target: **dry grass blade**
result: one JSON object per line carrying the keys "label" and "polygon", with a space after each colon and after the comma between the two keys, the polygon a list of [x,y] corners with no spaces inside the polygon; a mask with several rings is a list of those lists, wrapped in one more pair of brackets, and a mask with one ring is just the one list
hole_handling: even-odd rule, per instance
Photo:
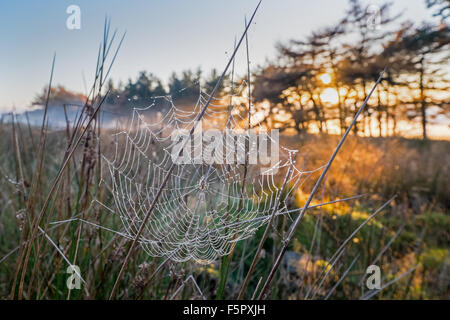
{"label": "dry grass blade", "polygon": [[414,267],[408,270],[399,276],[383,285],[380,289],[377,289],[372,292],[369,293],[365,296],[361,297],[361,300],[367,300],[381,292],[382,290],[401,279],[412,272],[413,272],[421,265],[419,264]]}
{"label": "dry grass blade", "polygon": [[73,265],[59,247],[50,237],[41,227],[38,227],[40,232],[45,236],[45,237],[52,245],[62,257],[69,265],[72,269],[77,275],[83,283],[87,283],[85,281],[74,266]]}
{"label": "dry grass blade", "polygon": [[292,166],[295,164],[292,162],[286,174],[282,185],[281,190],[276,199],[270,219],[267,225],[264,233],[260,241],[250,267],[238,296],[238,300],[242,299],[246,290],[251,276],[255,268],[260,256],[261,251],[266,240],[269,234],[280,203],[281,197],[292,172]]}
{"label": "dry grass blade", "polygon": [[359,257],[359,253],[353,260],[350,265],[345,271],[343,274],[332,288],[330,289],[325,298],[326,301],[336,289],[339,285],[345,278]]}
{"label": "dry grass blade", "polygon": [[[25,243],[24,248],[20,247],[15,273],[10,296],[12,300],[14,298],[17,280],[18,275],[21,269],[27,265],[28,247],[32,244],[29,242],[24,242],[34,222],[34,217],[32,209],[34,202],[34,197],[36,196],[38,183],[41,177],[44,159],[45,144],[47,135],[46,130],[48,105],[49,103],[51,90],[53,79],[56,56],[56,52],[53,56],[51,71],[50,76],[44,111],[40,132],[39,148],[35,151],[39,153],[36,155],[39,160],[38,170],[35,170],[32,180],[30,192],[26,205],[26,211],[30,225],[24,225],[22,232],[20,243]],[[19,291],[18,298],[21,299],[22,297],[24,278],[26,272],[22,269],[22,273],[19,285]]]}
{"label": "dry grass blade", "polygon": [[[345,240],[330,259],[331,263],[330,267],[322,278],[316,289],[314,290],[312,297],[313,299],[323,284],[326,278],[335,265],[342,255],[345,250],[346,245],[350,242],[357,233],[371,220],[388,206],[397,196],[394,196],[386,202],[370,216],[354,230],[350,236],[345,239]],[[315,284],[314,284],[309,291],[305,297],[308,298],[311,291]]]}
{"label": "dry grass blade", "polygon": [[[109,299],[113,299],[118,289],[119,284],[132,254],[137,244],[142,233],[151,214],[158,201],[167,182],[175,167],[176,161],[173,161],[164,178],[152,202],[150,207],[143,220],[134,240],[131,245],[115,283]],[[207,101],[200,112],[188,136],[192,136],[198,124],[203,117],[216,92],[221,84],[230,66],[234,60],[234,58],[242,42],[257,11],[262,1],[260,0],[250,20],[250,22],[247,26],[224,70],[211,93]],[[179,156],[189,139],[186,139],[180,149],[180,154],[176,156],[179,157]]]}
{"label": "dry grass blade", "polygon": [[[39,226],[50,203],[54,195],[58,193],[61,179],[76,150],[81,142],[83,137],[90,127],[94,120],[97,120],[97,115],[109,92],[107,92],[102,98],[99,90],[97,97],[97,106],[94,111],[82,120],[83,112],[87,108],[91,94],[94,94],[97,82],[103,83],[105,79],[102,75],[101,71],[106,61],[106,55],[103,53],[103,58],[100,62],[100,70],[97,66],[96,76],[92,88],[81,113],[76,126],[73,132],[64,157],[63,162],[56,176],[46,197],[43,205],[38,215],[31,220],[29,239],[27,242],[21,240],[21,243],[26,243],[25,247],[22,252],[19,252],[19,258],[16,273],[22,268],[22,271],[17,298],[22,299],[24,281],[31,252],[33,246],[33,242],[37,235]],[[49,86],[47,95],[46,106],[44,112],[44,117],[41,128],[41,133],[40,146],[39,150],[41,153],[39,168],[33,180],[32,187],[36,185],[42,170],[43,162],[44,147],[46,138],[46,134],[44,130],[44,124],[46,124],[46,117],[50,95],[54,69],[55,58],[54,56]],[[11,294],[12,299],[15,294],[15,290],[17,274],[13,283]],[[78,130],[86,119],[88,120],[80,134],[76,137]],[[109,69],[111,68],[117,55],[120,45],[115,53]],[[27,211],[29,211],[33,202],[29,199],[27,203]],[[32,192],[30,198],[35,194]],[[101,84],[98,89],[101,90]],[[120,43],[123,41],[123,37]]]}
{"label": "dry grass blade", "polygon": [[52,197],[57,189],[60,185],[59,182],[64,173],[66,168],[74,153],[81,141],[85,133],[94,119],[100,108],[108,93],[102,98],[102,100],[98,105],[93,115],[89,120],[87,125],[82,132],[72,149],[69,153],[64,162],[56,177],[48,194],[46,198],[43,206],[32,227],[31,240],[28,244],[28,248],[26,254],[23,266],[22,273],[21,285],[19,287],[19,300],[21,297],[21,293],[23,289],[23,284],[25,276],[26,271],[26,267],[31,253],[32,241],[37,237],[38,228],[47,209]]}
{"label": "dry grass blade", "polygon": [[[377,264],[376,263],[389,248],[395,240],[405,228],[405,224],[402,224],[394,235],[382,249],[380,250],[378,254],[370,264],[371,265]],[[366,274],[364,274],[359,283],[360,287],[362,285],[366,277]]]}
{"label": "dry grass blade", "polygon": [[334,151],[328,163],[324,169],[321,175],[317,181],[312,191],[305,204],[303,209],[292,225],[290,231],[283,247],[274,264],[264,285],[261,293],[259,299],[263,298],[276,272],[287,249],[289,244],[292,239],[297,228],[315,194],[320,186],[327,172],[336,156],[356,122],[359,116],[364,109],[368,102],[375,89],[382,79],[384,73],[386,69],[384,69],[381,73],[378,79],[372,88],[370,92],[356,114]]}
{"label": "dry grass blade", "polygon": [[175,291],[170,298],[170,300],[173,300],[178,294],[186,285],[189,280],[191,280],[197,292],[199,293],[203,300],[207,300],[206,299],[200,288],[192,275],[189,275],[183,282]]}

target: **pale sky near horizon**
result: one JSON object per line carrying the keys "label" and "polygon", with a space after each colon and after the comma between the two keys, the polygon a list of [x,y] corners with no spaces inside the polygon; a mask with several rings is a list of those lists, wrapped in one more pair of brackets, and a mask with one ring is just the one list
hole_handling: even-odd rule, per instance
{"label": "pale sky near horizon", "polygon": [[[13,107],[19,112],[29,105],[31,100],[48,82],[53,53],[56,52],[54,84],[61,84],[74,91],[84,92],[83,73],[89,86],[93,79],[98,47],[102,37],[105,14],[111,19],[111,26],[121,32],[127,31],[127,35],[111,73],[113,80],[126,82],[128,78],[135,78],[140,70],[148,70],[166,82],[172,71],[180,72],[185,69],[200,67],[207,72],[214,67],[222,70],[233,47],[234,38],[242,33],[244,26],[244,16],[250,16],[258,0],[127,0],[44,0],[38,1],[14,0],[0,0],[0,37],[2,44],[0,51],[0,112],[10,111]],[[249,33],[251,65],[256,66],[275,56],[274,44],[278,41],[286,41],[293,38],[302,38],[313,30],[326,26],[339,20],[348,8],[346,0],[320,0],[314,1],[292,0],[264,0]],[[431,19],[432,12],[425,7],[425,0],[394,0],[392,13],[403,13],[402,21],[408,19],[418,23]],[[66,26],[66,8],[73,3],[81,8],[81,30],[68,30]],[[239,73],[245,71],[245,59],[241,59],[242,63],[236,67]],[[365,0],[367,4],[378,4],[383,1]]]}

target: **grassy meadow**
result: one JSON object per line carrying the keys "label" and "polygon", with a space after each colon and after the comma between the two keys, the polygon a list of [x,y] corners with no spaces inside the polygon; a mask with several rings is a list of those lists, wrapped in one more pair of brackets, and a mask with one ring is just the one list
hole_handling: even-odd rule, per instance
{"label": "grassy meadow", "polygon": [[[382,284],[393,282],[371,299],[449,299],[449,226],[449,142],[409,140],[400,138],[366,138],[350,136],[335,161],[311,205],[359,195],[363,197],[307,210],[269,289],[269,299],[359,299],[368,293],[365,284],[366,267],[375,261],[382,271]],[[121,230],[121,220],[93,200],[100,199],[104,204],[113,206],[111,194],[99,185],[97,150],[89,139],[82,139],[82,146],[74,154],[47,208],[25,269],[17,267],[25,250],[30,232],[32,218],[25,213],[39,214],[65,156],[72,128],[44,131],[45,137],[39,148],[39,129],[17,123],[1,125],[0,186],[0,298],[21,297],[30,299],[108,299],[130,244],[126,239],[95,224],[117,231]],[[134,250],[115,297],[121,299],[197,299],[236,298],[264,231],[262,227],[254,237],[237,243],[230,260],[228,274],[223,284],[223,262],[204,265],[193,262],[178,263],[150,257],[141,250]],[[338,141],[338,136],[319,135],[281,136],[281,143],[299,150],[297,164],[304,172],[325,164]],[[276,219],[260,254],[260,258],[243,297],[251,299],[259,289],[258,282],[267,276],[293,217],[284,216]],[[318,176],[316,172],[307,176],[287,201],[290,210],[302,207]],[[69,290],[66,285],[68,264],[65,258],[78,265],[84,281],[80,289]],[[395,194],[394,199],[345,243],[350,234],[381,206]],[[51,222],[80,218],[93,224],[80,223],[77,219],[63,224]],[[344,249],[334,264],[333,255],[344,242]],[[107,149],[109,143],[103,141],[102,148]]]}

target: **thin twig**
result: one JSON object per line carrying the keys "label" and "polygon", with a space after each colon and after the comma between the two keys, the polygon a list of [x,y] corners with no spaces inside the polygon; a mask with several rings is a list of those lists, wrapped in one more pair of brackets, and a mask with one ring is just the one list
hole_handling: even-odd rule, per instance
{"label": "thin twig", "polygon": [[375,89],[382,79],[384,73],[386,69],[386,67],[381,73],[378,79],[356,114],[337,146],[332,155],[329,161],[315,185],[310,195],[307,200],[303,209],[291,227],[287,238],[275,263],[272,268],[260,294],[259,299],[263,298],[279,266],[284,255],[287,250],[289,244],[293,237],[298,226],[315,194],[320,186],[333,161],[336,157],[339,151],[357,120],[362,111],[363,111]]}
{"label": "thin twig", "polygon": [[[111,300],[113,299],[117,292],[120,281],[122,277],[133,252],[145,227],[147,222],[161,195],[163,190],[169,179],[176,165],[176,161],[173,161],[162,182],[148,211],[145,216],[139,229],[129,249],[118,276],[117,277],[112,291],[109,298]],[[217,82],[207,101],[203,107],[190,131],[188,137],[192,136],[198,124],[203,117],[207,109],[220,85],[234,59],[235,56],[247,32],[250,24],[246,28],[224,70]],[[180,152],[177,156],[177,159],[185,146],[191,139],[185,139],[185,141],[181,147]],[[262,1],[260,0],[251,18],[250,23],[252,21]]]}

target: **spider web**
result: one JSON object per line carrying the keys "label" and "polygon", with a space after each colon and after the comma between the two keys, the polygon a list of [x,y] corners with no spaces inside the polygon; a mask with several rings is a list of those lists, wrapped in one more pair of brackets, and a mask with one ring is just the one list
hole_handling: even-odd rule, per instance
{"label": "spider web", "polygon": [[[287,210],[285,200],[304,174],[295,167],[295,150],[279,147],[279,161],[264,170],[259,164],[239,163],[204,163],[196,156],[176,165],[151,215],[139,240],[139,244],[150,256],[165,257],[177,262],[192,260],[202,263],[209,263],[222,256],[229,254],[236,242],[253,236],[258,229],[267,223],[273,214],[278,215]],[[114,213],[120,217],[126,237],[134,239],[160,187],[162,181],[174,160],[173,151],[176,142],[172,137],[173,131],[184,132],[192,128],[200,111],[210,96],[200,88],[197,103],[191,108],[177,107],[170,97],[156,97],[153,104],[145,108],[134,108],[128,129],[114,134],[115,153],[111,159],[104,155],[114,203]],[[240,104],[245,98],[247,85],[245,82],[227,98],[213,98],[202,120],[202,129],[219,128],[223,131],[247,132],[248,115],[243,114]],[[247,135],[245,139],[233,139],[237,152],[248,156],[250,149]],[[252,127],[263,138],[271,141],[272,135],[256,120]],[[272,173],[287,171],[285,177],[287,190],[281,190],[280,176]],[[194,135],[194,144],[200,144],[203,150],[208,149],[208,143]],[[164,109],[156,100],[162,100],[170,106]],[[223,148],[225,158],[235,156]]]}

